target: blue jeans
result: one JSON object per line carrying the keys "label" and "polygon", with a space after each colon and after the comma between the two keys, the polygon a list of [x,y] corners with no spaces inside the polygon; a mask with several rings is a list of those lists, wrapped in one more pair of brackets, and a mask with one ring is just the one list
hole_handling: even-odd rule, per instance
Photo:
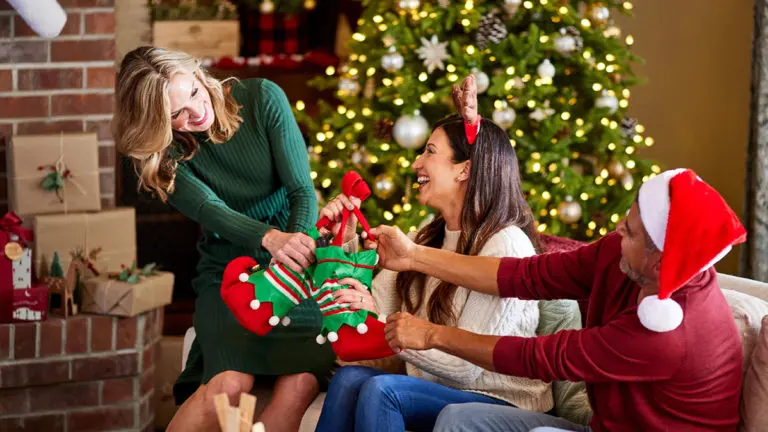
{"label": "blue jeans", "polygon": [[476,403],[458,405],[450,405],[440,413],[433,432],[552,432],[556,431],[561,432],[573,431],[578,432],[591,432],[589,427],[573,423],[565,419],[546,414],[517,408],[509,406],[502,406]]}
{"label": "blue jeans", "polygon": [[475,402],[509,406],[506,402],[483,395],[451,388],[425,380],[404,375],[389,374],[372,368],[356,366],[345,366],[338,370],[331,381],[316,430],[316,432],[336,432],[353,431],[360,432],[383,431],[394,431],[431,432],[442,409],[448,405]]}

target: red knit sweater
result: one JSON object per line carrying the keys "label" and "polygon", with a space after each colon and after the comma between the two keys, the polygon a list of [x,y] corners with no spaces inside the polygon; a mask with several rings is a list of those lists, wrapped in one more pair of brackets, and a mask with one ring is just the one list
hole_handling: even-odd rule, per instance
{"label": "red knit sweater", "polygon": [[621,237],[615,233],[591,244],[570,252],[541,255],[524,259],[504,258],[498,271],[498,283],[501,296],[525,299],[588,299],[586,329],[565,331],[535,338],[503,337],[494,349],[494,362],[497,372],[547,381],[559,380],[585,381],[593,413],[591,426],[594,431],[642,430],[647,431],[737,431],[742,372],[742,354],[740,340],[732,314],[717,284],[714,268],[701,273],[671,297],[682,306],[685,315],[681,326],[672,332],[658,333],[643,328],[637,316],[637,300],[640,288],[619,269]]}

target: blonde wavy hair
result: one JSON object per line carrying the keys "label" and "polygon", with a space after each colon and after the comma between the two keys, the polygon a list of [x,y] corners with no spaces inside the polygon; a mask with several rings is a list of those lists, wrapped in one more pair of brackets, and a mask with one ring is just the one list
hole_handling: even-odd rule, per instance
{"label": "blonde wavy hair", "polygon": [[[211,76],[202,68],[199,60],[186,53],[147,46],[134,49],[124,57],[118,74],[116,88],[116,103],[112,126],[117,152],[133,158],[143,188],[154,193],[165,203],[168,194],[173,192],[178,161],[190,159],[197,150],[197,143],[191,134],[173,130],[171,123],[171,110],[168,89],[170,78],[177,73],[191,73],[198,79],[209,93],[215,119],[207,133],[212,143],[223,143],[230,139],[240,126],[242,119],[238,114],[239,107],[230,93],[230,87],[224,85],[232,78],[222,81]],[[174,141],[181,145],[181,154],[173,158],[170,154]]]}

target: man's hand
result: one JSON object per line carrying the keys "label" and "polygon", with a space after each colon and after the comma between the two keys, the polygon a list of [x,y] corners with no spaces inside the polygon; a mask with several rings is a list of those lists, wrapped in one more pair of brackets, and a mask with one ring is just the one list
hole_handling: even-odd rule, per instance
{"label": "man's hand", "polygon": [[433,338],[439,326],[430,322],[414,316],[406,312],[400,312],[387,317],[387,323],[385,329],[385,337],[392,350],[397,353],[407,349],[420,350],[425,350],[433,348]]}
{"label": "man's hand", "polygon": [[375,241],[367,240],[364,245],[368,249],[377,249],[379,257],[379,265],[386,269],[394,271],[406,271],[411,270],[413,266],[414,256],[418,247],[413,241],[397,228],[382,225],[371,230],[376,240]]}
{"label": "man's hand", "polygon": [[278,230],[272,229],[266,233],[262,240],[262,244],[270,253],[275,261],[285,265],[295,272],[300,273],[305,269],[311,265],[315,258],[315,241],[310,237],[303,233],[284,233]]}
{"label": "man's hand", "polygon": [[474,125],[476,121],[478,113],[477,86],[474,75],[468,75],[462,82],[460,89],[458,85],[454,84],[452,94],[454,104],[459,114],[469,123]]}

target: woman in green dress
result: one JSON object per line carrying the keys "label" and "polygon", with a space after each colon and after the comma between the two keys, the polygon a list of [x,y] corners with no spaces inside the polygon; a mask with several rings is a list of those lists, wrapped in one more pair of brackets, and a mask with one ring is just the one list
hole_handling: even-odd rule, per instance
{"label": "woman in green dress", "polygon": [[334,367],[335,357],[329,344],[318,345],[315,340],[322,318],[314,303],[305,303],[292,310],[290,327],[279,326],[263,338],[242,328],[220,298],[221,274],[229,261],[239,256],[251,256],[264,267],[273,258],[299,272],[313,261],[315,244],[304,232],[317,221],[317,201],[309,169],[306,147],[283,91],[275,83],[262,79],[218,81],[201,68],[200,61],[184,53],[143,46],[125,55],[118,74],[114,134],[118,151],[135,159],[142,186],[200,224],[204,233],[198,247],[201,257],[193,287],[197,295],[194,322],[196,337],[184,370],[174,386],[174,395],[180,408],[167,430],[210,430],[218,427],[212,397],[223,392],[229,395],[232,404],[237,404],[241,392],[250,392],[256,382],[266,381],[274,385],[273,397],[259,419],[270,432],[297,430],[302,416]]}

